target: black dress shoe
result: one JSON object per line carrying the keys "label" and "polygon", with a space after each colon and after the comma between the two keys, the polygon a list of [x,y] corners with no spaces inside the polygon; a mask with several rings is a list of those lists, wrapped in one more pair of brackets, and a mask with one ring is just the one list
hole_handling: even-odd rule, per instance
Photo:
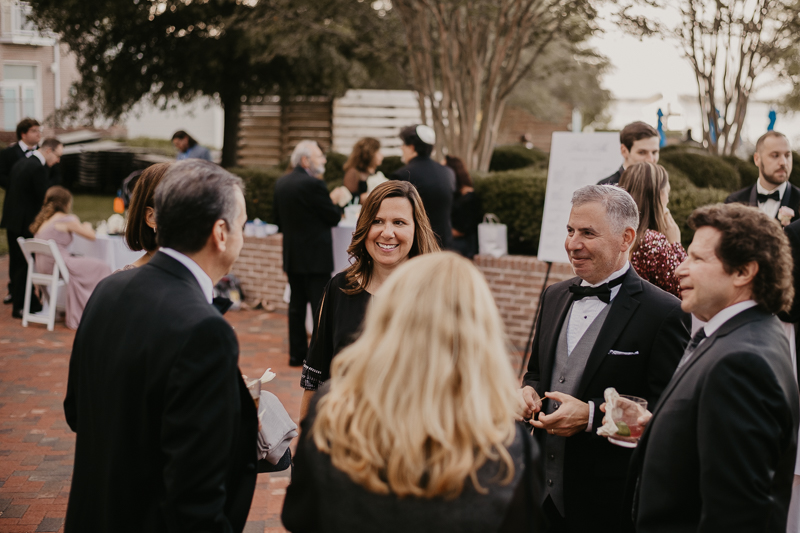
{"label": "black dress shoe", "polygon": [[292,367],[299,367],[303,366],[303,360],[299,360],[291,359],[290,357],[289,366]]}
{"label": "black dress shoe", "polygon": [[13,299],[11,294],[7,294],[4,298],[3,300],[3,304],[8,304],[12,303]]}
{"label": "black dress shoe", "polygon": [[13,309],[12,312],[12,318],[21,319],[23,318],[22,310],[20,309]]}

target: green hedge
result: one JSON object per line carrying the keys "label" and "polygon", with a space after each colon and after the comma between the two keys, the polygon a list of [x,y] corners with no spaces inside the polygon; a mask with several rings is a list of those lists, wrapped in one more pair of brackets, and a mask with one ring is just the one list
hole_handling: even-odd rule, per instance
{"label": "green hedge", "polygon": [[522,145],[515,145],[496,146],[491,158],[489,167],[490,171],[495,172],[518,169],[534,166],[534,167],[546,169],[549,163],[549,154],[536,148],[529,149]]}
{"label": "green hedge", "polygon": [[235,167],[228,170],[242,178],[245,184],[245,198],[248,221],[258,218],[266,222],[274,224],[275,222],[273,214],[274,188],[276,180],[286,173],[281,167]]}
{"label": "green hedge", "polygon": [[509,254],[519,255],[534,255],[538,253],[547,177],[547,170],[531,167],[530,168],[484,174],[474,173],[473,178],[476,192],[480,198],[484,213],[493,213],[507,226]]}
{"label": "green hedge", "polygon": [[661,154],[660,164],[668,163],[685,174],[694,185],[702,188],[709,187],[726,190],[731,192],[741,188],[741,179],[737,168],[721,158],[690,151],[671,150]]}

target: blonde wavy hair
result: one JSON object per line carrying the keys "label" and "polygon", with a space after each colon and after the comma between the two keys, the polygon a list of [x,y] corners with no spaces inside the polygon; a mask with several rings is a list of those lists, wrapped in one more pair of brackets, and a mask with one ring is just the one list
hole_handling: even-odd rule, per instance
{"label": "blonde wavy hair", "polygon": [[330,455],[333,465],[370,492],[427,498],[459,496],[468,477],[479,492],[486,492],[477,479],[477,472],[486,461],[501,461],[500,484],[512,481],[515,467],[507,448],[515,439],[515,413],[518,408],[517,383],[510,363],[503,324],[485,279],[471,262],[451,252],[440,252],[414,257],[399,267],[376,294],[366,314],[362,336],[333,359],[329,393],[320,400],[311,433],[317,449]]}

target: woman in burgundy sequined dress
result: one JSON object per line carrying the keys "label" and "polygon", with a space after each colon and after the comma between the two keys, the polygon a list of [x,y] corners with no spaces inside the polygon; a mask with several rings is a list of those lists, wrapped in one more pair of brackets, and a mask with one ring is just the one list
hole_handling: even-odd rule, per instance
{"label": "woman in burgundy sequined dress", "polygon": [[639,208],[640,218],[636,241],[633,247],[630,260],[631,264],[642,278],[680,298],[679,282],[674,273],[679,264],[685,260],[687,255],[681,243],[680,229],[675,222],[667,207],[670,189],[668,174],[661,165],[643,162],[629,166],[623,173],[620,179],[619,186],[629,192]]}

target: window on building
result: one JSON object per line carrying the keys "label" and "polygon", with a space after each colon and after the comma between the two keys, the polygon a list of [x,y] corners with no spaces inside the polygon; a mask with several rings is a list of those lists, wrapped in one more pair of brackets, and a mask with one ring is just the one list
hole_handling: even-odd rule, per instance
{"label": "window on building", "polygon": [[40,108],[39,97],[40,91],[36,65],[4,64],[3,69],[3,79],[0,83],[0,96],[2,97],[3,129],[7,131],[13,131],[20,120],[25,117],[37,117]]}

